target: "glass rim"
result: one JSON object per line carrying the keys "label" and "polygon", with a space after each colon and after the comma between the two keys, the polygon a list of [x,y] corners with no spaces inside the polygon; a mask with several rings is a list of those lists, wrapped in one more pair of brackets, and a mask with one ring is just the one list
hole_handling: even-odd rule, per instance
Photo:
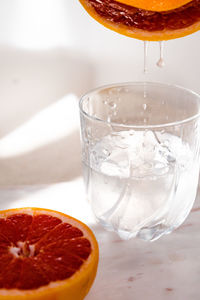
{"label": "glass rim", "polygon": [[166,87],[175,88],[186,92],[197,97],[200,103],[200,94],[199,94],[188,88],[183,87],[175,84],[157,82],[143,81],[137,81],[135,82],[130,82],[118,83],[103,85],[99,87],[92,89],[86,93],[81,96],[79,103],[79,110],[81,114],[82,115],[86,117],[86,118],[99,123],[106,124],[110,126],[123,128],[140,129],[151,129],[156,128],[171,127],[185,124],[199,118],[200,116],[200,111],[192,116],[188,118],[183,119],[183,120],[171,122],[159,124],[142,125],[128,124],[111,122],[98,118],[87,113],[83,108],[83,103],[86,97],[90,96],[91,95],[96,92],[101,91],[108,88],[122,87],[131,86],[155,86]]}

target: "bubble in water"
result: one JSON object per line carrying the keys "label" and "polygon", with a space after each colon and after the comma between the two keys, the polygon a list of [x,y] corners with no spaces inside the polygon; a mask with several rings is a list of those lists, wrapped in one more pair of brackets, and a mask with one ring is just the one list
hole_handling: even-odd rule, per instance
{"label": "bubble in water", "polygon": [[88,140],[88,142],[90,145],[90,147],[92,147],[96,144],[92,141],[94,140],[89,139],[91,140]]}
{"label": "bubble in water", "polygon": [[111,153],[110,152],[108,149],[103,149],[102,151],[104,155],[108,157]]}
{"label": "bubble in water", "polygon": [[111,116],[108,116],[107,118],[107,122],[110,123],[111,121]]}
{"label": "bubble in water", "polygon": [[143,109],[146,110],[147,108],[147,104],[143,104]]}
{"label": "bubble in water", "polygon": [[111,95],[113,95],[116,91],[117,93],[117,89],[115,88],[111,89],[113,88],[109,89],[108,94]]}
{"label": "bubble in water", "polygon": [[124,90],[122,90],[126,93],[129,93],[130,92],[129,88],[124,88]]}
{"label": "bubble in water", "polygon": [[110,109],[115,109],[117,106],[118,105],[114,102],[109,102],[108,105],[112,108]]}
{"label": "bubble in water", "polygon": [[87,130],[87,135],[88,139],[91,139],[92,137],[92,131],[91,127],[88,127]]}

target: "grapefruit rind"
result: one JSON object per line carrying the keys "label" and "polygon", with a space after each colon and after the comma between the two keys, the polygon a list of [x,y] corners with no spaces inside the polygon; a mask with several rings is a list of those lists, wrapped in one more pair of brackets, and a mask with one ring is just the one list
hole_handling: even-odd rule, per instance
{"label": "grapefruit rind", "polygon": [[82,5],[92,18],[94,19],[105,27],[114,31],[118,33],[129,37],[134,38],[145,41],[161,41],[174,39],[183,37],[191,34],[200,30],[200,21],[195,23],[192,25],[185,28],[173,30],[151,31],[152,32],[148,31],[145,30],[132,27],[131,28],[121,24],[117,24],[106,19],[100,16],[95,10],[87,1],[83,0],[79,0]]}
{"label": "grapefruit rind", "polygon": [[74,218],[63,213],[47,209],[33,208],[23,208],[21,209],[13,209],[2,211],[0,211],[0,217],[4,218],[17,213],[26,213],[34,216],[38,214],[47,214],[58,218],[65,222],[69,223],[79,229],[83,232],[83,236],[90,241],[92,250],[90,255],[86,261],[84,262],[79,271],[78,271],[71,277],[64,280],[52,282],[49,284],[33,290],[4,289],[0,289],[0,300],[22,300],[26,299],[31,300],[83,300],[89,291],[92,285],[96,275],[98,264],[99,255],[98,244],[94,235],[90,228],[80,221]]}
{"label": "grapefruit rind", "polygon": [[156,0],[116,0],[117,2],[132,6],[137,8],[147,10],[159,12],[164,11],[172,10],[180,7],[192,1],[190,0],[162,0],[164,1]]}

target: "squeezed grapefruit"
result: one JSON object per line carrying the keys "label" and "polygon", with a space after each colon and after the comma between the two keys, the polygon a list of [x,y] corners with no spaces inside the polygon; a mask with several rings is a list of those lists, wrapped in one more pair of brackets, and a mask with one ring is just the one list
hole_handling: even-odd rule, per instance
{"label": "squeezed grapefruit", "polygon": [[151,1],[147,0],[79,0],[85,9],[90,15],[104,26],[121,34],[131,37],[143,40],[155,41],[159,41],[173,39],[188,35],[200,29],[200,0],[194,0],[190,1],[186,0],[164,0],[166,1],[155,0]]}

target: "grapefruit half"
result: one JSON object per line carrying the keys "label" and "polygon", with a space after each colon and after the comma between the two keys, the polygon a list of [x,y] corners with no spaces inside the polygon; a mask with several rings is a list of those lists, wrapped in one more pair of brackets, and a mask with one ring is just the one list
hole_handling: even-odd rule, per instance
{"label": "grapefruit half", "polygon": [[93,18],[106,27],[119,33],[124,35],[142,40],[155,41],[159,41],[173,39],[188,35],[200,29],[200,0],[195,0],[191,1],[185,0],[167,0],[163,1],[153,0],[154,1],[146,0],[79,0],[85,9]]}
{"label": "grapefruit half", "polygon": [[62,213],[45,209],[33,208],[24,208],[22,209],[13,209],[0,212],[0,299],[17,300],[27,299],[34,300],[82,300],[88,292],[94,280],[96,274],[98,262],[98,245],[93,233],[86,225],[75,219]]}

